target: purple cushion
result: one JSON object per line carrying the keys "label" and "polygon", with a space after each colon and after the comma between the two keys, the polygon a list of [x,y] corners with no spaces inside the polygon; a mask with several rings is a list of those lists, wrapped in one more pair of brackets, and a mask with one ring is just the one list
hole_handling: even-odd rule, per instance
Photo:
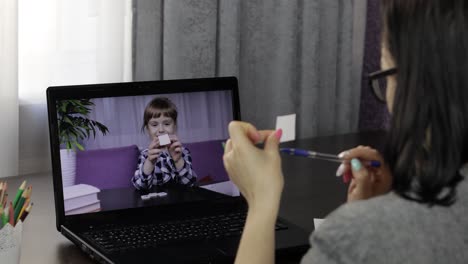
{"label": "purple cushion", "polygon": [[80,151],[77,152],[76,161],[76,177],[75,184],[79,184],[82,183],[92,185],[100,189],[110,189],[117,188],[132,187],[131,178],[132,178],[137,167],[139,152],[137,145],[131,145],[131,146],[103,149]]}
{"label": "purple cushion", "polygon": [[224,151],[221,143],[226,140],[213,140],[215,141],[210,141],[191,143],[187,143],[183,145],[188,148],[191,153],[192,159],[192,166],[197,175],[197,181],[202,185],[208,183],[219,182],[229,180],[226,170],[225,170],[222,157],[223,157]]}

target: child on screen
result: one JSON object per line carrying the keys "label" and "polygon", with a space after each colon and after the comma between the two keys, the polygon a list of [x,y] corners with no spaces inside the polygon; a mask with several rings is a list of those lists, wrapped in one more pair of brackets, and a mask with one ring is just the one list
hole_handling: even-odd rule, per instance
{"label": "child on screen", "polygon": [[148,133],[150,140],[148,148],[141,151],[136,171],[132,178],[132,182],[135,188],[139,190],[147,190],[155,186],[162,186],[169,183],[173,183],[190,186],[193,186],[197,178],[196,174],[192,168],[192,158],[189,150],[183,146],[176,135],[177,127],[177,108],[168,98],[162,97],[155,97],[146,107],[144,113],[142,130]]}

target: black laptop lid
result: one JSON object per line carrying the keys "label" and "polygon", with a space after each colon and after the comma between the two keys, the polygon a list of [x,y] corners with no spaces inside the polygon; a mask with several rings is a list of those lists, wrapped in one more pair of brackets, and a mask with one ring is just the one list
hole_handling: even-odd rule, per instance
{"label": "black laptop lid", "polygon": [[[106,222],[114,218],[136,218],[150,214],[161,214],[216,206],[220,204],[243,202],[236,187],[230,182],[222,163],[223,143],[228,138],[227,125],[232,120],[240,120],[238,89],[236,77],[139,82],[51,87],[47,91],[47,98],[57,223],[57,228],[66,223],[83,222]],[[173,186],[179,193],[168,198],[164,191],[167,186]],[[145,163],[154,164],[147,168]]]}

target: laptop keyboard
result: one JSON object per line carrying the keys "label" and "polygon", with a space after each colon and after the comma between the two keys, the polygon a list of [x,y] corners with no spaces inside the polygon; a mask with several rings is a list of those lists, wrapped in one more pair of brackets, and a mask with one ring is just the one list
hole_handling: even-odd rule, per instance
{"label": "laptop keyboard", "polygon": [[[186,241],[218,239],[225,237],[241,235],[245,223],[246,213],[237,212],[228,214],[204,217],[192,219],[150,224],[111,228],[102,230],[95,230],[87,232],[84,235],[105,251],[109,252],[143,248],[155,247],[169,243]],[[286,225],[277,222],[276,226],[276,230],[287,229]]]}

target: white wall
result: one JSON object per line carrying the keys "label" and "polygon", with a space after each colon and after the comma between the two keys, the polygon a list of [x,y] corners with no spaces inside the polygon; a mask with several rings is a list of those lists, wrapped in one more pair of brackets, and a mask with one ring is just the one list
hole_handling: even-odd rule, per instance
{"label": "white wall", "polygon": [[26,105],[20,105],[19,112],[20,119],[19,122],[19,174],[21,175],[39,172],[50,171],[51,169],[50,151],[46,104],[28,104]]}

